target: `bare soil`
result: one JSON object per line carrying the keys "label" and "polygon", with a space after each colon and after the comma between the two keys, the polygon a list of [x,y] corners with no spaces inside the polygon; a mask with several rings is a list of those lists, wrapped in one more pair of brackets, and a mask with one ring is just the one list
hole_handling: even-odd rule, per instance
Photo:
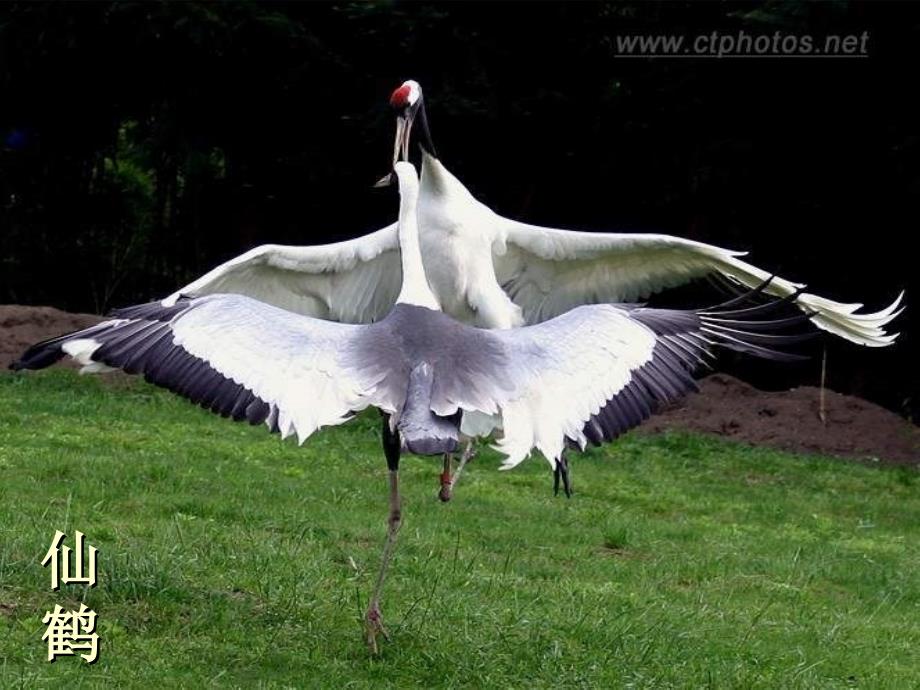
{"label": "bare soil", "polygon": [[830,455],[883,464],[920,467],[920,428],[885,408],[860,398],[825,390],[825,421],[820,418],[820,388],[806,386],[778,392],[761,391],[738,379],[724,374],[713,374],[700,381],[700,394],[690,396],[646,422],[641,428],[645,433],[679,429],[715,434],[721,437],[793,452]]}
{"label": "bare soil", "polygon": [[16,359],[30,346],[42,340],[91,326],[101,321],[102,317],[90,314],[70,313],[51,307],[39,307],[15,305],[0,305],[0,370],[5,370],[12,361]]}
{"label": "bare soil", "polygon": [[[863,399],[830,391],[825,392],[825,422],[819,418],[819,388],[802,387],[780,392],[761,391],[735,378],[722,374],[714,374],[701,381],[701,391],[655,416],[641,427],[641,433],[652,433],[672,429],[697,431],[752,444],[772,447],[787,451],[837,456],[881,464],[920,467],[920,429],[894,413]],[[4,368],[30,345],[43,339],[90,326],[100,321],[97,315],[68,313],[51,307],[0,305],[0,365]]]}

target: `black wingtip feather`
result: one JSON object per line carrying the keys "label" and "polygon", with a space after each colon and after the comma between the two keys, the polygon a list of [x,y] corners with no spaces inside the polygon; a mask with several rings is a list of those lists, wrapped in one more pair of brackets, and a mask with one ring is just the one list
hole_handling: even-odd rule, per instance
{"label": "black wingtip feather", "polygon": [[800,292],[743,309],[725,309],[745,302],[766,290],[773,277],[756,288],[717,307],[694,311],[629,308],[630,316],[653,331],[656,341],[649,360],[632,371],[629,382],[616,393],[583,425],[584,440],[596,445],[601,441],[610,441],[648,418],[664,405],[699,389],[693,374],[707,364],[704,358],[714,356],[712,350],[718,347],[772,360],[788,362],[807,360],[807,356],[783,351],[776,348],[809,340],[820,335],[816,330],[805,333],[772,333],[807,323],[812,314],[806,313],[786,318],[764,320],[757,318],[795,300]]}
{"label": "black wingtip feather", "polygon": [[[724,310],[734,306],[748,302],[765,291],[772,281],[777,277],[774,273],[760,284],[754,288],[747,290],[740,291],[737,289],[732,290],[737,296],[727,301],[709,308],[709,310]],[[737,283],[737,287],[741,288],[741,283]],[[734,284],[728,283],[734,287]]]}
{"label": "black wingtip feather", "polygon": [[63,358],[65,354],[59,346],[49,345],[43,343],[31,347],[18,359],[10,363],[8,367],[11,371],[32,370],[43,369],[57,362]]}

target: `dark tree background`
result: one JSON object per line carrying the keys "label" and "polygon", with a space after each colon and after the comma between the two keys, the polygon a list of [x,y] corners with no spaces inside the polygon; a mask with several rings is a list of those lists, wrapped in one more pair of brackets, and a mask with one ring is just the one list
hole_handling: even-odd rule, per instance
{"label": "dark tree background", "polygon": [[[433,133],[443,160],[481,199],[506,215],[537,223],[582,229],[666,232],[753,252],[753,261],[830,297],[882,307],[902,288],[919,294],[913,236],[920,225],[920,111],[917,101],[920,8],[908,3],[378,3],[120,2],[93,3],[7,3],[0,11],[0,301],[95,311],[164,295],[217,263],[261,242],[312,244],[353,237],[393,221],[397,204],[392,191],[371,190],[390,162],[393,122],[385,98],[404,78],[417,78],[426,89]],[[869,33],[869,59],[819,60],[787,59],[618,59],[614,37],[628,33],[704,33],[742,30],[752,33]],[[828,383],[838,390],[860,393],[917,419],[920,391],[916,359],[920,320],[913,309],[898,321],[903,336],[896,347],[879,352],[828,341]],[[750,364],[742,373],[763,386],[818,382],[820,359],[786,370]]]}

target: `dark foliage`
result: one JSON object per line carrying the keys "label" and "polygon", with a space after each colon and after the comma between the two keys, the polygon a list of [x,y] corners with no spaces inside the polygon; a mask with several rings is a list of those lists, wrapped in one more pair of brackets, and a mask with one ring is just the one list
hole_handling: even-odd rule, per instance
{"label": "dark foliage", "polygon": [[[311,244],[355,236],[391,221],[397,204],[391,193],[370,188],[387,167],[393,126],[385,97],[403,78],[417,78],[426,89],[434,136],[443,159],[482,199],[506,215],[571,228],[661,231],[755,252],[755,262],[834,298],[882,306],[902,287],[919,289],[912,236],[918,226],[920,120],[915,93],[920,9],[908,3],[449,3],[319,3],[104,2],[0,4],[0,302],[47,303],[75,310],[99,310],[163,295],[213,265],[262,241]],[[707,33],[715,30],[812,34],[870,32],[870,59],[637,60],[616,58],[615,37],[627,33]],[[908,414],[920,396],[915,354],[920,320],[910,312],[899,323],[906,333],[895,349],[879,352],[829,342],[829,384],[860,393]],[[795,380],[817,381],[820,364],[812,361],[777,379],[773,368],[746,371],[761,384],[785,385]]]}

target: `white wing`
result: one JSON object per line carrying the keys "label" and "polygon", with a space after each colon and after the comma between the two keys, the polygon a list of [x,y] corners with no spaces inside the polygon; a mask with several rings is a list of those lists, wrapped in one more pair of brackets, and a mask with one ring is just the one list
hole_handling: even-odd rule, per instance
{"label": "white wing", "polygon": [[173,305],[180,296],[195,297],[220,293],[241,294],[299,314],[348,323],[369,323],[383,318],[394,304],[401,285],[401,273],[395,223],[376,232],[351,240],[333,244],[303,247],[275,245],[260,246],[222,264],[163,300],[163,306]]}
{"label": "white wing", "polygon": [[241,295],[215,295],[189,300],[183,299],[168,308],[157,302],[119,310],[113,319],[87,329],[37,344],[25,353],[15,368],[43,368],[66,353],[94,372],[102,365],[144,375],[148,381],[167,388],[223,416],[256,424],[264,421],[272,431],[280,431],[283,437],[296,433],[300,443],[321,426],[336,425],[348,420],[352,413],[373,404],[391,411],[393,405],[376,393],[384,372],[357,364],[353,353],[366,326],[350,325],[299,316]]}
{"label": "white wing", "polygon": [[[558,230],[519,223],[499,217],[493,243],[494,264],[497,279],[515,303],[521,307],[527,323],[536,323],[553,317],[581,304],[637,301],[666,288],[675,287],[707,274],[720,273],[751,289],[765,282],[770,274],[737,258],[744,254],[667,235],[595,233]],[[802,310],[813,315],[812,320],[818,327],[856,343],[868,346],[889,346],[897,335],[887,335],[883,327],[897,316],[903,293],[888,307],[875,313],[855,313],[864,305],[840,303],[803,292],[795,300]],[[804,286],[774,277],[766,290],[770,295],[785,297],[794,294]]]}

